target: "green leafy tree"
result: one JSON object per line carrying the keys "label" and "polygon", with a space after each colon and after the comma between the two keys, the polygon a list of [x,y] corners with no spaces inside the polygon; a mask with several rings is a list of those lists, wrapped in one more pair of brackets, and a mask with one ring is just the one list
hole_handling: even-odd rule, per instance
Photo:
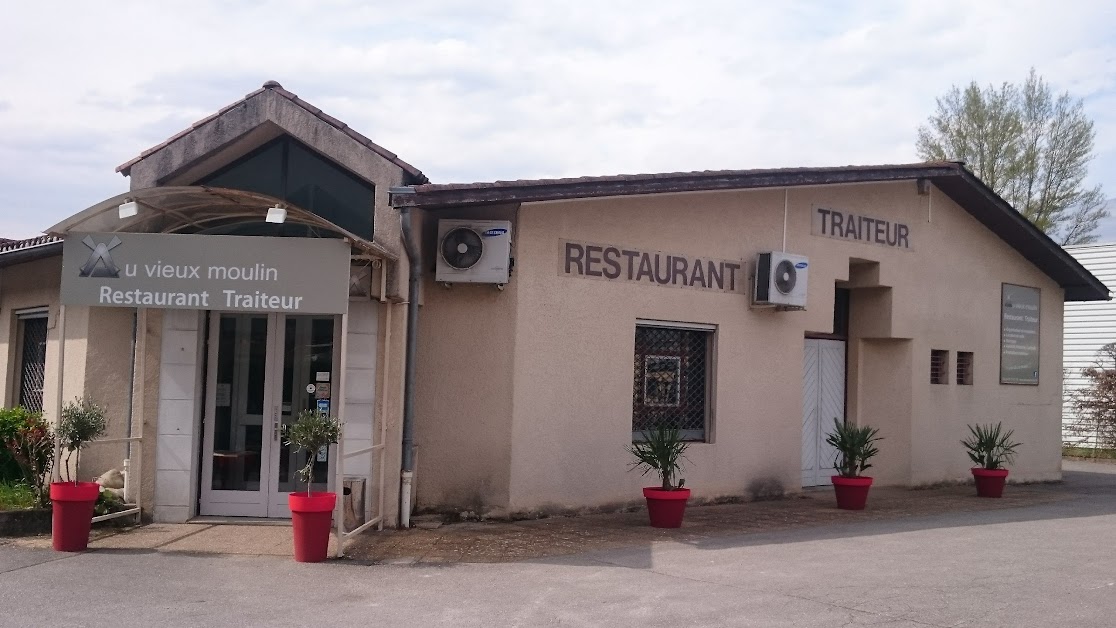
{"label": "green leafy tree", "polygon": [[1063,245],[1088,243],[1096,240],[1094,233],[1102,219],[1108,216],[1105,198],[1100,186],[1086,187],[1085,180],[1094,151],[1095,135],[1093,122],[1086,116],[1082,102],[1066,93],[1055,96],[1048,85],[1032,68],[1025,82],[1019,85],[1004,82],[999,88],[990,85],[982,89],[975,81],[963,88],[955,86],[937,101],[937,111],[918,129],[917,150],[920,158],[928,160],[959,159],[990,187],[1038,227]]}
{"label": "green leafy tree", "polygon": [[310,494],[314,478],[313,474],[317,453],[325,447],[340,441],[342,427],[340,421],[322,412],[310,409],[301,411],[295,421],[283,426],[283,434],[287,445],[293,447],[297,451],[307,451],[307,460],[305,466],[298,470],[298,475],[307,485],[307,494]]}
{"label": "green leafy tree", "polygon": [[[63,469],[67,481],[77,482],[77,470],[80,463],[80,453],[83,448],[104,434],[107,428],[106,410],[85,396],[66,404],[62,409],[61,420],[56,430],[56,436],[62,447],[66,449]],[[71,456],[76,456],[73,475],[69,463]]]}

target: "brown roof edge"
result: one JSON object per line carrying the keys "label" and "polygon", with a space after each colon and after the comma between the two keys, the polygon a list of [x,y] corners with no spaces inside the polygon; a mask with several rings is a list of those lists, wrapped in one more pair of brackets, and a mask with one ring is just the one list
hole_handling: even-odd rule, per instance
{"label": "brown roof edge", "polygon": [[202,119],[157,145],[145,150],[138,156],[118,166],[115,171],[129,177],[131,167],[142,160],[185,136],[195,129],[210,122],[251,98],[266,91],[270,91],[288,100],[322,121],[345,134],[390,162],[398,166],[420,185],[430,181],[419,169],[404,161],[395,154],[352,129],[339,120],[325,113],[319,108],[302,99],[295,94],[283,88],[277,81],[269,80],[263,84],[262,88],[255,90],[239,100]]}
{"label": "brown roof edge", "polygon": [[410,206],[433,210],[505,202],[528,202],[661,193],[867,183],[923,179],[929,179],[953,200],[1062,287],[1069,301],[1108,300],[1108,288],[1048,236],[1013,208],[959,162],[935,161],[922,163],[868,166],[820,167],[648,174],[572,178],[413,186],[407,193],[392,193],[391,202],[396,207]]}
{"label": "brown roof edge", "polygon": [[61,254],[62,246],[62,239],[54,236],[45,235],[21,240],[7,240],[0,244],[0,267],[4,267]]}
{"label": "brown roof edge", "polygon": [[958,175],[963,168],[958,162],[926,162],[923,163],[874,166],[815,167],[768,169],[706,171],[583,177],[576,178],[500,181],[485,183],[415,185],[414,193],[392,196],[394,206],[412,206],[430,208],[504,202],[522,202],[680,192],[877,182]]}

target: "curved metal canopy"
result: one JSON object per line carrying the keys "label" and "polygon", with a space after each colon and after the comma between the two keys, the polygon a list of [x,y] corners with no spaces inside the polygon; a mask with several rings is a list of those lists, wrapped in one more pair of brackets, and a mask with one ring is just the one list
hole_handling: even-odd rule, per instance
{"label": "curved metal canopy", "polygon": [[[123,232],[196,234],[295,235],[306,237],[329,237],[346,239],[352,247],[362,253],[395,261],[397,256],[380,245],[354,234],[314,213],[267,195],[239,190],[202,186],[173,186],[148,188],[124,193],[100,202],[47,229],[45,233],[61,237],[71,232]],[[268,208],[278,205],[286,208],[286,220],[281,224],[266,223],[264,219]],[[139,206],[138,215],[123,219],[119,218],[118,206],[128,201],[135,201]]]}

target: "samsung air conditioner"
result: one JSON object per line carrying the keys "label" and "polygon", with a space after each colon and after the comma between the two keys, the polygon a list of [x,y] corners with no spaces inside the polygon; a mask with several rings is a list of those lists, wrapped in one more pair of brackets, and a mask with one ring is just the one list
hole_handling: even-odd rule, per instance
{"label": "samsung air conditioner", "polygon": [[779,252],[765,252],[757,255],[753,302],[757,306],[773,306],[784,309],[804,309],[806,305],[809,263],[807,257]]}
{"label": "samsung air conditioner", "polygon": [[502,285],[509,281],[511,256],[511,223],[507,221],[483,220],[451,220],[443,219],[438,221],[436,281],[446,283],[484,283]]}

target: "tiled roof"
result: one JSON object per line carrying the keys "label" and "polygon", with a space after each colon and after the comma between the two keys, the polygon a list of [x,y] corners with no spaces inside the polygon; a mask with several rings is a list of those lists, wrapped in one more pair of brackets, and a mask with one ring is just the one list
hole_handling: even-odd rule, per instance
{"label": "tiled roof", "polygon": [[187,135],[195,129],[212,121],[251,98],[269,90],[293,103],[356,141],[402,169],[418,181],[424,184],[430,180],[418,169],[399,158],[396,154],[378,145],[362,134],[352,129],[345,123],[325,113],[319,108],[300,98],[295,94],[283,88],[278,82],[272,80],[264,83],[263,87],[248,94],[243,98],[198,121],[161,143],[142,152],[139,156],[117,167],[116,171],[128,176],[132,166],[145,158]]}
{"label": "tiled roof", "polygon": [[13,240],[5,238],[0,238],[0,255],[20,251],[26,250],[61,242],[61,238],[47,235],[21,240]]}

